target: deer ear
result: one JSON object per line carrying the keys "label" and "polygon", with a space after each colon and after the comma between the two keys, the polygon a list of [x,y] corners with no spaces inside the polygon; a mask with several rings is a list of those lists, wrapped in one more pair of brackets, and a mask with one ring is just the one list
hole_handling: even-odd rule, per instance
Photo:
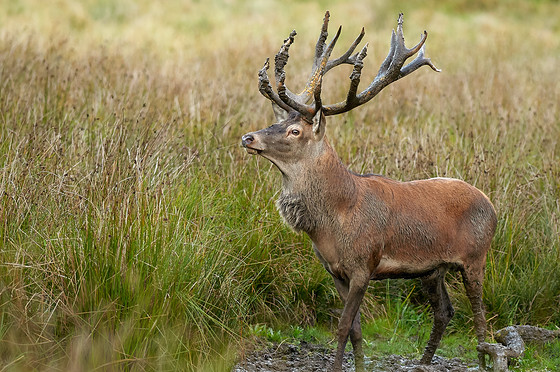
{"label": "deer ear", "polygon": [[322,137],[324,133],[325,129],[325,118],[323,114],[321,109],[318,109],[312,120],[313,129],[313,133],[318,137]]}
{"label": "deer ear", "polygon": [[272,106],[277,123],[283,121],[287,119],[289,115],[288,111],[285,110],[278,105],[276,103],[272,102]]}

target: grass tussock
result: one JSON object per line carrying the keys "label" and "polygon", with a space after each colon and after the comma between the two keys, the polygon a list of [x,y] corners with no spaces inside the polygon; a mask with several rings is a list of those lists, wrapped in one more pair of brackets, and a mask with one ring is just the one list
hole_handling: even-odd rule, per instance
{"label": "grass tussock", "polygon": [[[303,325],[327,323],[338,300],[330,279],[314,257],[308,239],[287,230],[274,209],[274,200],[280,186],[277,171],[266,161],[247,156],[238,146],[241,134],[268,125],[273,113],[256,89],[256,72],[293,27],[299,32],[288,70],[291,85],[303,84],[324,8],[330,8],[334,22],[346,25],[340,44],[348,43],[365,24],[372,50],[364,68],[372,77],[384,55],[397,12],[406,11],[405,34],[410,44],[424,27],[429,30],[427,53],[443,72],[421,71],[389,88],[365,107],[329,121],[328,135],[345,163],[356,172],[378,172],[403,181],[434,176],[458,177],[487,192],[499,214],[498,230],[488,260],[484,302],[493,328],[518,322],[553,327],[559,326],[560,278],[560,139],[559,89],[553,77],[560,63],[558,54],[560,30],[543,16],[559,10],[555,2],[515,2],[513,7],[478,8],[471,2],[426,5],[411,1],[403,10],[386,4],[290,3],[286,6],[263,2],[170,2],[164,13],[149,2],[88,2],[61,5],[57,12],[40,2],[0,2],[0,130],[0,365],[6,370],[226,370],[237,356],[235,349],[257,323]],[[373,284],[363,310],[368,320],[378,317],[404,328],[425,309],[416,282],[393,281]],[[471,328],[470,311],[459,279],[450,276],[450,290],[458,311],[451,329]],[[349,70],[331,72],[325,84],[325,102],[344,98]]]}

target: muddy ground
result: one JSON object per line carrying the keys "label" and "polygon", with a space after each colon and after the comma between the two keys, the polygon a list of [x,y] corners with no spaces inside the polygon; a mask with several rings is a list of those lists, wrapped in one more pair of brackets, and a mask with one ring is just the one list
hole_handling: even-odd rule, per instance
{"label": "muddy ground", "polygon": [[[281,344],[274,344],[260,350],[249,353],[235,366],[232,372],[288,372],[327,371],[334,361],[334,350],[321,345],[302,342],[298,344],[285,343]],[[413,360],[397,355],[391,355],[378,358],[366,358],[366,371],[385,372],[468,372],[478,371],[476,362],[468,364],[456,358],[448,359],[436,356],[430,366],[419,365],[417,360]],[[346,352],[344,360],[344,371],[354,371],[352,352]]]}

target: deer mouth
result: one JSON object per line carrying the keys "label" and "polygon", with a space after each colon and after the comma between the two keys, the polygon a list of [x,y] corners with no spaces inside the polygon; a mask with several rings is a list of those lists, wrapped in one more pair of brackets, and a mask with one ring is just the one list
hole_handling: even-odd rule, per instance
{"label": "deer mouth", "polygon": [[248,153],[252,155],[257,155],[261,153],[262,151],[262,150],[257,149],[246,146],[245,148],[247,152]]}
{"label": "deer mouth", "polygon": [[262,149],[255,148],[250,146],[254,143],[255,143],[255,139],[254,134],[250,133],[245,135],[242,138],[242,145],[246,150],[248,154],[255,155],[260,154],[261,151],[262,153]]}

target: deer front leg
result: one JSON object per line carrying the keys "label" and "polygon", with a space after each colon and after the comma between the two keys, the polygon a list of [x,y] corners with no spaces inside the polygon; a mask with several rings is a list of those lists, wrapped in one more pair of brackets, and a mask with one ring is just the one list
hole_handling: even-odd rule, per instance
{"label": "deer front leg", "polygon": [[[354,353],[355,366],[356,372],[365,371],[364,360],[364,355],[362,345],[362,337],[361,324],[360,320],[361,316],[359,308],[358,308],[351,327],[349,335],[353,347]],[[346,304],[349,290],[348,283],[342,280],[338,279],[333,276],[334,283],[337,290],[344,304]]]}
{"label": "deer front leg", "polygon": [[361,329],[359,319],[359,308],[369,282],[369,277],[366,275],[357,275],[350,279],[348,289],[348,293],[338,327],[338,341],[337,350],[333,367],[333,371],[342,371],[342,366],[343,356],[346,344],[351,331],[356,326],[355,330],[359,329],[359,333],[354,331],[351,340],[353,344],[355,351],[356,369],[360,368],[363,369],[363,353],[361,345]]}

